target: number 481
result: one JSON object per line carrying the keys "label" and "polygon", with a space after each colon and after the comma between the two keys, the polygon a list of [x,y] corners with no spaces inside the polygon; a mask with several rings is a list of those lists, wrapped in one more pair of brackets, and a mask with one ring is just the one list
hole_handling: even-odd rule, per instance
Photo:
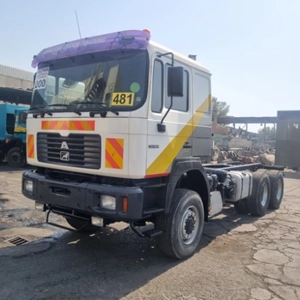
{"label": "number 481", "polygon": [[120,106],[124,105],[131,106],[133,105],[134,95],[133,93],[114,93],[112,99],[112,105],[116,105]]}

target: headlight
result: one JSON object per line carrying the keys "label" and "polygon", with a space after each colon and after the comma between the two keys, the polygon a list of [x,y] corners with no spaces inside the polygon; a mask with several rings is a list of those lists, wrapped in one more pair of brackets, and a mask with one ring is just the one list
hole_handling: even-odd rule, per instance
{"label": "headlight", "polygon": [[105,195],[101,195],[100,200],[100,206],[103,208],[110,210],[115,210],[116,208],[116,198],[112,196]]}
{"label": "headlight", "polygon": [[28,192],[33,192],[33,182],[30,180],[25,180],[24,183],[24,190]]}
{"label": "headlight", "polygon": [[103,219],[98,217],[93,216],[92,215],[91,220],[92,225],[100,227],[103,227]]}
{"label": "headlight", "polygon": [[35,209],[41,211],[45,212],[46,210],[45,205],[41,203],[35,202]]}

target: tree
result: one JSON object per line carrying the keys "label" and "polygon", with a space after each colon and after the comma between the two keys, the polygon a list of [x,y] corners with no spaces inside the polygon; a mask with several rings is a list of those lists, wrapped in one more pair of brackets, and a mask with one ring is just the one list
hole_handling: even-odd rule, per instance
{"label": "tree", "polygon": [[224,117],[228,115],[230,108],[230,106],[224,101],[218,101],[218,98],[214,97],[212,99],[212,116],[213,120],[215,120],[219,117]]}
{"label": "tree", "polygon": [[264,128],[258,130],[258,134],[262,137],[265,136],[267,140],[272,140],[276,139],[276,130],[274,126],[273,127],[267,126],[268,127]]}

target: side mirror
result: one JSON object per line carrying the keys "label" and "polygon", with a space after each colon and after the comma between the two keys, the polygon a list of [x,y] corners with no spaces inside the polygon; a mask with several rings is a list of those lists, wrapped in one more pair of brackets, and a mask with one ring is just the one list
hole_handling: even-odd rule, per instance
{"label": "side mirror", "polygon": [[183,67],[169,67],[168,70],[168,84],[167,82],[168,88],[168,96],[174,97],[179,96],[177,97],[182,97],[183,95],[183,76],[184,72]]}
{"label": "side mirror", "polygon": [[33,84],[35,84],[36,74],[37,73],[34,73],[33,80]]}

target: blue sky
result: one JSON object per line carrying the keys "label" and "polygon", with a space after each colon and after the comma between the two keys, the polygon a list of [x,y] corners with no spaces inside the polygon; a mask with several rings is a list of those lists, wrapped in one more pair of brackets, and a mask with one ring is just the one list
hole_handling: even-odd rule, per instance
{"label": "blue sky", "polygon": [[195,53],[199,62],[209,68],[213,74],[212,81],[213,95],[231,105],[230,115],[239,116],[274,116],[278,110],[299,109],[300,86],[299,81],[300,57],[300,0],[209,0],[187,0],[183,1],[159,0],[148,1],[142,0],[84,0],[71,0],[45,2],[33,0],[29,1],[11,0],[1,5],[0,16],[0,63],[32,71],[31,64],[32,57],[43,48],[79,37],[74,10],[77,10],[83,37],[127,29],[149,29],[154,40],[186,55]]}

